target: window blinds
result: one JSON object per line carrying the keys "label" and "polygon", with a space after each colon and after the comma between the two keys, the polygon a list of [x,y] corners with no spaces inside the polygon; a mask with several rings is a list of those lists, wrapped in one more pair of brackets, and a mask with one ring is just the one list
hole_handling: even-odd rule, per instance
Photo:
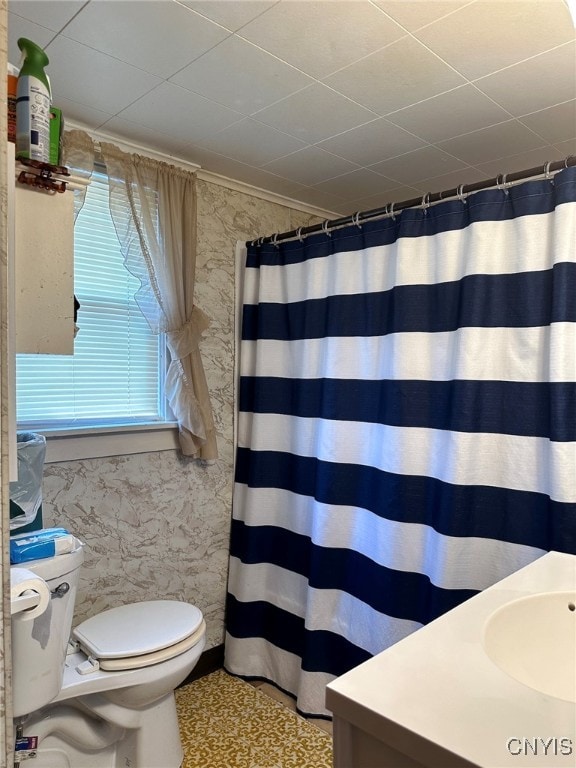
{"label": "window blinds", "polygon": [[164,340],[152,334],[133,297],[140,283],[126,270],[109,209],[107,176],[95,172],[84,203],[75,225],[75,293],[81,305],[78,315],[79,332],[76,337],[74,356],[32,355],[17,355],[17,416],[19,429],[58,428],[144,423],[164,420],[163,397],[159,373],[163,366]]}

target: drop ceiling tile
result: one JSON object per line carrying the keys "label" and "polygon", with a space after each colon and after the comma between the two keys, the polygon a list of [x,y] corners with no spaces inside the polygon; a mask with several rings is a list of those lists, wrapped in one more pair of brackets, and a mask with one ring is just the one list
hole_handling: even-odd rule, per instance
{"label": "drop ceiling tile", "polygon": [[192,143],[185,148],[185,158],[197,164],[202,168],[224,176],[230,176],[230,178],[235,178],[234,174],[228,174],[230,168],[234,169],[234,166],[244,167],[244,165],[222,155],[210,151],[200,147],[196,144]]}
{"label": "drop ceiling tile", "polygon": [[229,37],[224,41],[172,77],[170,81],[229,107],[249,115],[303,88],[312,82],[311,78],[253,45],[236,37]]}
{"label": "drop ceiling tile", "polygon": [[506,122],[453,138],[438,144],[440,148],[472,165],[476,165],[496,158],[503,157],[522,151],[526,151],[543,146],[546,142],[516,120]]}
{"label": "drop ceiling tile", "polygon": [[307,189],[304,185],[298,184],[276,175],[268,173],[260,169],[249,166],[245,166],[234,173],[233,178],[244,182],[258,188],[295,200],[300,200],[300,196],[303,191]]}
{"label": "drop ceiling tile", "polygon": [[379,194],[350,201],[341,209],[343,213],[351,215],[356,212],[368,212],[385,206],[393,202],[399,203],[419,197],[420,193],[418,189],[408,186],[402,186],[389,190],[384,190]]}
{"label": "drop ceiling tile", "polygon": [[368,197],[399,186],[397,182],[366,169],[362,168],[339,176],[320,183],[315,185],[315,189],[332,194],[343,199],[354,199]]}
{"label": "drop ceiling tile", "polygon": [[186,157],[194,162],[199,163],[204,170],[238,181],[294,199],[298,199],[298,194],[307,188],[303,185],[293,182],[264,170],[229,158],[196,145],[190,145],[186,150]]}
{"label": "drop ceiling tile", "polygon": [[449,64],[469,79],[474,79],[509,66],[574,39],[574,31],[567,8],[562,0],[549,0],[542,2],[531,0],[515,0],[509,3],[498,0],[479,0],[474,3],[467,5],[451,15],[415,33],[418,38]]}
{"label": "drop ceiling tile", "polygon": [[371,170],[393,179],[409,184],[431,177],[458,170],[467,166],[464,162],[431,145],[429,145],[394,158],[369,166]]}
{"label": "drop ceiling tile", "polygon": [[317,146],[343,158],[361,165],[369,165],[380,160],[384,160],[411,151],[424,145],[424,141],[393,124],[384,118],[380,118],[362,126],[348,131],[325,141],[319,142]]}
{"label": "drop ceiling tile", "polygon": [[435,0],[431,2],[427,0],[411,0],[407,2],[403,0],[375,0],[375,4],[404,27],[411,32],[436,21],[442,17],[454,12],[467,3],[470,0]]}
{"label": "drop ceiling tile", "polygon": [[308,2],[281,2],[245,26],[239,33],[242,37],[258,45],[272,54],[316,78],[321,78],[402,37],[406,32],[371,3],[357,0],[352,7],[348,0],[332,0],[328,2]]}
{"label": "drop ceiling tile", "polygon": [[576,43],[570,43],[511,67],[475,81],[475,86],[516,117],[576,98]]}
{"label": "drop ceiling tile", "polygon": [[[45,47],[54,37],[54,32],[49,29],[12,13],[9,13],[7,17],[8,29],[8,61],[15,66],[19,67],[22,55],[16,41],[21,37],[25,37],[32,40],[41,47]],[[45,71],[50,75],[51,73],[51,68],[49,64]]]}
{"label": "drop ceiling tile", "polygon": [[257,122],[249,118],[246,118],[198,143],[202,147],[250,165],[261,166],[271,161],[293,152],[305,146],[304,143],[293,137]]}
{"label": "drop ceiling tile", "polygon": [[81,123],[89,129],[94,130],[108,121],[113,116],[108,113],[87,106],[83,104],[79,104],[71,100],[62,97],[53,102],[53,106],[61,109],[64,122],[64,127],[67,128],[67,122],[70,121]]}
{"label": "drop ceiling tile", "polygon": [[571,140],[560,142],[556,142],[554,146],[559,150],[563,158],[565,158],[571,155],[576,155],[576,139],[571,139]]}
{"label": "drop ceiling tile", "polygon": [[[91,2],[73,19],[64,32],[65,36],[115,57],[123,61],[160,77],[166,79],[230,35],[228,31],[177,3],[158,0],[149,0],[139,3],[138,12],[134,13],[134,2],[130,0],[114,0],[114,2]],[[169,30],[169,35],[165,36],[163,44],[159,44],[159,30]]]}
{"label": "drop ceiling tile", "polygon": [[183,157],[183,153],[188,145],[186,141],[176,138],[172,135],[146,127],[140,124],[128,121],[118,117],[112,117],[105,124],[100,126],[99,132],[108,135],[108,140],[113,141],[115,137],[174,156]]}
{"label": "drop ceiling tile", "polygon": [[339,218],[343,218],[347,216],[350,216],[357,211],[348,202],[339,201],[338,203],[334,205],[333,210],[337,214]]}
{"label": "drop ceiling tile", "polygon": [[518,172],[526,170],[540,166],[544,167],[547,162],[551,162],[562,159],[562,154],[558,149],[547,144],[546,146],[536,149],[480,164],[476,167],[488,178],[494,178],[502,174],[506,174]]}
{"label": "drop ceiling tile", "polygon": [[466,82],[464,78],[448,66],[418,41],[407,37],[343,69],[324,80],[325,83],[380,115],[384,115],[440,93],[450,90]]}
{"label": "drop ceiling tile", "polygon": [[329,194],[310,187],[305,187],[298,195],[295,199],[302,203],[306,203],[324,210],[327,214],[327,218],[338,218],[339,206],[344,203],[341,199]]}
{"label": "drop ceiling tile", "polygon": [[8,10],[37,24],[57,32],[61,30],[74,16],[86,4],[86,0],[60,0],[57,2],[48,2],[45,0],[11,0],[8,3]]}
{"label": "drop ceiling tile", "polygon": [[235,0],[197,0],[179,0],[182,4],[217,23],[231,31],[236,31],[274,5],[278,0],[267,1],[263,0],[243,0],[239,2]]}
{"label": "drop ceiling tile", "polygon": [[477,90],[471,85],[466,85],[449,92],[424,101],[388,116],[388,120],[428,141],[433,143],[507,120],[511,117],[507,112]]}
{"label": "drop ceiling tile", "polygon": [[521,122],[550,143],[554,143],[572,138],[576,138],[576,100],[572,100],[528,115],[525,115],[520,118]]}
{"label": "drop ceiling tile", "polygon": [[[501,34],[487,8],[504,18],[516,18],[514,2],[528,8],[528,0],[489,1],[433,0],[338,0],[334,2],[247,0],[204,0],[131,2],[16,0],[8,5],[9,57],[17,65],[16,37],[25,36],[47,47],[55,101],[63,109],[66,120],[193,161],[192,152],[211,159],[217,172],[298,199],[300,193],[338,203],[342,198],[325,190],[360,194],[360,178],[372,180],[377,173],[409,188],[402,199],[445,186],[449,177],[467,184],[476,173],[511,172],[576,153],[576,133],[570,127],[576,120],[576,47],[556,40],[573,40],[573,26],[566,32],[564,0],[533,0],[538,12],[523,19],[512,35],[508,26]],[[478,67],[482,74],[473,84],[446,88],[441,78],[458,76],[442,63],[424,96],[417,90],[438,62],[421,42],[442,58],[441,45],[450,65],[462,54],[465,67]],[[522,54],[553,44],[559,47],[487,75],[513,50]],[[464,56],[462,41],[469,33],[456,24],[457,18],[478,22],[478,30],[469,41],[471,54]],[[391,99],[420,100],[396,109],[385,118],[379,116]],[[375,61],[380,67],[366,95],[367,107],[360,102]],[[442,31],[452,24],[461,41],[448,40]],[[550,10],[550,22],[535,23],[545,4]],[[347,174],[349,183],[341,188],[327,180]],[[164,84],[162,80],[185,58],[184,68]],[[490,52],[485,61],[473,59],[482,44]],[[355,68],[362,79],[356,86],[346,80]],[[312,77],[293,66],[292,56],[311,71]],[[205,35],[197,37],[200,28],[216,33],[216,44]],[[353,201],[354,211],[364,207],[369,195]],[[313,81],[319,74],[335,81],[330,86]],[[505,51],[495,50],[503,34],[508,36]],[[398,79],[411,72],[404,89],[397,89]],[[303,23],[317,14],[323,15],[316,26]],[[260,48],[241,38],[245,35],[255,41],[261,33]],[[90,47],[69,39],[84,35]],[[458,157],[446,151],[453,138]],[[205,52],[191,66],[199,44]],[[291,19],[284,26],[273,24],[275,18]],[[338,77],[349,91],[338,94]],[[98,31],[98,21],[106,19],[106,32]],[[287,29],[299,30],[290,41]],[[290,63],[279,60],[285,50]],[[346,106],[339,118],[338,104]],[[61,35],[53,36],[69,22]]]}
{"label": "drop ceiling tile", "polygon": [[330,135],[338,134],[377,118],[375,114],[321,84],[317,83],[257,113],[253,117],[260,122],[286,132],[309,143],[314,143]]}
{"label": "drop ceiling tile", "polygon": [[182,141],[197,142],[244,118],[241,114],[193,93],[170,82],[163,82],[160,86],[143,96],[117,115],[123,119],[158,132],[164,133]]}
{"label": "drop ceiling tile", "polygon": [[266,164],[266,170],[305,185],[312,186],[328,179],[356,169],[356,165],[316,147],[307,147],[288,156]]}
{"label": "drop ceiling tile", "polygon": [[61,95],[79,103],[84,103],[90,107],[114,114],[125,107],[156,86],[161,82],[159,78],[93,49],[71,40],[60,35],[48,45],[46,51],[50,59],[50,75],[54,101],[58,100]]}
{"label": "drop ceiling tile", "polygon": [[432,194],[451,190],[456,188],[461,185],[471,184],[486,179],[485,174],[475,168],[468,167],[453,172],[422,180],[412,185],[425,195],[427,193]]}

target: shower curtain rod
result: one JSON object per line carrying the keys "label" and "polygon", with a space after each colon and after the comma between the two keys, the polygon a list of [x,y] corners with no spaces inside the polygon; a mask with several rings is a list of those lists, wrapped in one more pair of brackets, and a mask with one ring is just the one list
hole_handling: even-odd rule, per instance
{"label": "shower curtain rod", "polygon": [[525,170],[507,174],[501,174],[491,179],[473,183],[437,193],[428,193],[421,197],[414,198],[363,212],[359,212],[340,218],[325,221],[321,223],[248,241],[246,245],[262,245],[296,238],[301,239],[306,236],[314,233],[325,232],[351,224],[360,224],[360,222],[392,214],[403,209],[422,206],[427,206],[454,197],[460,197],[469,193],[497,186],[504,186],[515,182],[542,175],[546,175],[576,165],[576,155],[570,155],[564,160],[549,162],[544,165]]}

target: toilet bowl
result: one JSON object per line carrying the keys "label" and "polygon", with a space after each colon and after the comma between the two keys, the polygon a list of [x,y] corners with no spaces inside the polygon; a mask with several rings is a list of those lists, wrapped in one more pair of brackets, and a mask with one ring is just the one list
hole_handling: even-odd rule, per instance
{"label": "toilet bowl", "polygon": [[38,738],[34,768],[179,768],[183,759],[173,690],[186,678],[197,662],[205,645],[205,624],[200,610],[191,604],[172,600],[143,601],[113,608],[90,618],[71,630],[76,593],[83,556],[82,544],[78,542],[73,552],[26,563],[26,569],[46,583],[51,595],[48,607],[41,615],[29,619],[30,609],[12,616],[13,692],[14,717],[24,736]]}

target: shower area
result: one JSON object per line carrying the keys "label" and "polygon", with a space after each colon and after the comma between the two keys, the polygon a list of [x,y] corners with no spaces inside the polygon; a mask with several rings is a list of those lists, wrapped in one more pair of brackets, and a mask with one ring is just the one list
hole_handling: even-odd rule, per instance
{"label": "shower area", "polygon": [[315,232],[263,238],[239,249],[236,464],[226,620],[225,668],[247,679],[266,679],[295,698],[300,713],[329,718],[324,699],[325,684],[550,550],[576,554],[576,168],[568,160],[552,173],[549,164],[538,178],[511,185],[504,179],[488,188],[432,204],[429,197],[395,212],[392,207],[371,218],[357,215],[346,226],[319,226]]}

